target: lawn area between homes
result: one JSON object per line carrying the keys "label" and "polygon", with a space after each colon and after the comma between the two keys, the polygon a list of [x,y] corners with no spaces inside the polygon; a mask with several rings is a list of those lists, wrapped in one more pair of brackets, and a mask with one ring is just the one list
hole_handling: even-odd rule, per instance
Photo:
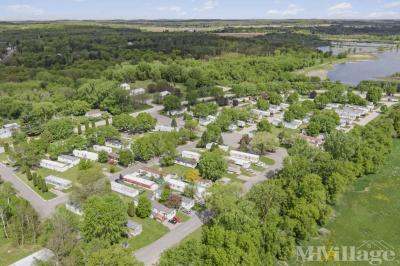
{"label": "lawn area between homes", "polygon": [[[30,182],[27,178],[26,175],[19,172],[16,172],[17,176],[26,184],[31,188],[45,200],[49,200],[53,199],[57,197],[58,196],[50,191],[50,189],[53,187],[50,185],[48,185],[48,190],[47,192],[43,192],[38,188],[33,185],[33,181],[31,180]],[[44,175],[43,178],[45,177]]]}
{"label": "lawn area between homes", "polygon": [[[316,238],[308,243],[304,243],[303,246],[309,245],[316,246],[326,245],[327,246],[353,246],[358,247],[362,245],[363,241],[383,241],[388,245],[394,248],[396,255],[396,261],[390,262],[383,262],[382,265],[398,265],[400,260],[400,240],[398,227],[400,219],[400,195],[399,191],[400,185],[400,140],[395,140],[392,153],[388,157],[385,165],[375,174],[365,176],[356,181],[353,187],[347,192],[343,196],[339,201],[335,209],[336,217],[325,227],[331,232],[329,236]],[[368,262],[350,262],[346,264],[341,262],[340,265],[368,265]],[[339,265],[336,263],[328,263],[324,262],[316,265]],[[314,265],[317,263],[306,263],[302,265]]]}
{"label": "lawn area between homes", "polygon": [[274,160],[270,158],[265,156],[261,156],[260,159],[260,161],[268,165],[272,165],[276,163],[275,162]]}
{"label": "lawn area between homes", "polygon": [[130,217],[129,219],[142,225],[142,232],[140,235],[133,237],[128,240],[129,246],[129,251],[134,251],[139,249],[152,243],[160,238],[164,235],[169,232],[169,229],[156,220],[149,218],[143,219],[136,217]]}
{"label": "lawn area between homes", "polygon": [[0,236],[0,264],[1,266],[5,265],[9,265],[35,252],[40,249],[40,247],[36,245],[25,245],[21,247],[19,246],[14,245],[11,240],[5,239]]}
{"label": "lawn area between homes", "polygon": [[[176,164],[173,165],[168,167],[166,167],[162,168],[162,171],[169,174],[176,174],[181,177],[184,177],[186,172],[193,169],[191,168]],[[156,169],[160,169],[158,168],[156,167]]]}

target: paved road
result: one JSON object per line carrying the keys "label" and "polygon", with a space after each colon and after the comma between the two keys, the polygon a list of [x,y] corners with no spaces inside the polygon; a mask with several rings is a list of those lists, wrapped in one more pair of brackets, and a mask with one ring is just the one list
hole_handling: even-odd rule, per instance
{"label": "paved road", "polygon": [[63,194],[53,199],[48,201],[43,199],[34,191],[22,181],[14,174],[13,170],[4,165],[0,163],[0,174],[3,180],[7,181],[13,184],[13,187],[17,190],[17,194],[31,203],[32,207],[36,210],[41,218],[46,218],[50,216],[58,205],[66,203],[68,200],[68,194]]}
{"label": "paved road", "polygon": [[152,265],[156,264],[162,252],[176,245],[181,241],[187,236],[202,226],[202,221],[196,216],[198,215],[193,215],[189,220],[181,224],[158,240],[147,246],[141,249],[137,250],[134,254],[138,260],[142,261],[146,265]]}

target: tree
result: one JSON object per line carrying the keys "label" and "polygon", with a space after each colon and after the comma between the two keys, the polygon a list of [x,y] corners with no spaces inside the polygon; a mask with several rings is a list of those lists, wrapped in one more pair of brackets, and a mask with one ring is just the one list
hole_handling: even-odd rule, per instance
{"label": "tree", "polygon": [[269,110],[270,105],[268,101],[262,98],[259,98],[257,101],[257,107],[258,109],[266,111]]}
{"label": "tree", "polygon": [[54,119],[49,121],[45,126],[45,131],[47,131],[51,134],[52,138],[53,141],[62,140],[66,139],[74,134],[74,126],[70,119],[63,118],[65,119]]}
{"label": "tree", "polygon": [[260,121],[257,125],[257,131],[262,132],[271,132],[272,127],[268,120],[266,119],[264,119]]}
{"label": "tree", "polygon": [[141,218],[146,218],[150,216],[152,209],[151,203],[146,194],[147,193],[145,193],[140,196],[138,201],[138,205],[136,209],[136,215]]}
{"label": "tree", "polygon": [[144,112],[138,115],[136,119],[136,130],[140,132],[145,132],[150,130],[154,128],[157,122],[158,121],[149,114]]}
{"label": "tree", "polygon": [[168,112],[168,111],[177,110],[181,108],[181,102],[179,98],[177,96],[173,95],[167,95],[169,96],[165,96],[163,100],[164,110]]}
{"label": "tree", "polygon": [[295,91],[294,93],[290,94],[287,99],[287,103],[292,104],[293,104],[299,101],[299,96]]}
{"label": "tree", "polygon": [[207,117],[208,115],[212,115],[216,113],[218,109],[218,106],[214,103],[199,103],[192,108],[193,115],[196,117]]}
{"label": "tree", "polygon": [[31,181],[32,179],[32,175],[31,171],[29,167],[26,167],[25,172],[28,180]]}
{"label": "tree", "polygon": [[271,104],[278,105],[282,103],[283,101],[282,96],[279,94],[275,92],[271,92],[270,94],[269,92],[269,100]]}
{"label": "tree", "polygon": [[113,121],[112,122],[113,126],[119,130],[124,131],[131,130],[135,128],[136,126],[136,122],[135,118],[128,114],[121,114],[113,117]]}
{"label": "tree", "polygon": [[171,194],[171,188],[169,186],[165,186],[161,194],[160,202],[166,202],[169,198]]}
{"label": "tree", "polygon": [[177,126],[177,122],[175,117],[173,117],[171,121],[171,127],[176,128]]}
{"label": "tree", "polygon": [[250,144],[253,150],[260,154],[265,154],[265,152],[275,152],[277,147],[279,146],[278,140],[273,136],[265,132],[260,132],[256,133],[252,140]]}
{"label": "tree", "polygon": [[119,164],[126,167],[130,165],[134,160],[134,156],[132,152],[133,151],[131,151],[127,149],[122,149],[118,151],[119,157]]}
{"label": "tree", "polygon": [[49,191],[48,190],[47,184],[43,178],[41,180],[41,191],[45,193]]}
{"label": "tree", "polygon": [[371,87],[370,89],[369,87],[366,98],[367,100],[376,104],[381,100],[383,92],[383,89],[379,87]]}
{"label": "tree", "polygon": [[127,223],[126,206],[118,196],[114,194],[107,194],[102,196],[91,196],[86,202],[84,206],[84,216],[81,230],[82,234],[86,241],[90,241],[94,239],[99,239],[111,244],[118,243],[125,231],[126,223]]}
{"label": "tree", "polygon": [[134,217],[135,215],[135,205],[133,201],[132,201],[128,203],[128,206],[127,213],[129,217]]}
{"label": "tree", "polygon": [[218,151],[214,151],[212,152],[206,152],[202,155],[198,164],[198,169],[199,167],[200,174],[203,178],[215,181],[221,178],[225,173],[227,169],[227,163],[222,154]]}
{"label": "tree", "polygon": [[180,196],[176,194],[171,194],[169,198],[168,199],[165,204],[168,208],[179,209],[181,205],[182,200],[181,196]]}
{"label": "tree", "polygon": [[98,162],[103,163],[107,163],[108,161],[108,153],[105,151],[100,151],[98,155]]}
{"label": "tree", "polygon": [[86,266],[96,266],[100,265],[105,266],[141,266],[144,264],[138,261],[137,261],[135,257],[127,250],[125,250],[118,246],[112,246],[112,247],[105,249],[100,250],[92,253],[89,257]]}
{"label": "tree", "polygon": [[197,169],[194,169],[186,171],[185,176],[185,180],[191,183],[194,183],[201,180],[201,177],[199,171]]}

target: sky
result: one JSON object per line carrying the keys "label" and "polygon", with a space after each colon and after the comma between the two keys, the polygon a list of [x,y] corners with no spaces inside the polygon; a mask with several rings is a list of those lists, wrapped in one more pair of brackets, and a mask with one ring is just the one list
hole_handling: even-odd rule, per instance
{"label": "sky", "polygon": [[297,19],[312,18],[319,19],[323,18],[330,19],[400,19],[400,0],[0,0],[0,21],[9,20],[46,20],[69,19]]}

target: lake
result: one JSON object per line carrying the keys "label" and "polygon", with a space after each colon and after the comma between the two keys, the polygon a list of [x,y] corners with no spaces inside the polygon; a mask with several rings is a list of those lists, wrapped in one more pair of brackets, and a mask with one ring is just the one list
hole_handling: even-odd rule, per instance
{"label": "lake", "polygon": [[[400,51],[396,49],[388,50],[381,52],[378,51],[380,46],[372,44],[367,45],[361,44],[363,45],[334,47],[328,48],[335,54],[346,51],[349,49],[355,49],[359,52],[372,52],[376,56],[375,60],[351,62],[344,63],[335,65],[328,73],[328,77],[333,81],[340,81],[346,84],[356,86],[361,80],[368,80],[386,77],[400,71]],[[321,47],[321,50],[326,51],[326,47]]]}

